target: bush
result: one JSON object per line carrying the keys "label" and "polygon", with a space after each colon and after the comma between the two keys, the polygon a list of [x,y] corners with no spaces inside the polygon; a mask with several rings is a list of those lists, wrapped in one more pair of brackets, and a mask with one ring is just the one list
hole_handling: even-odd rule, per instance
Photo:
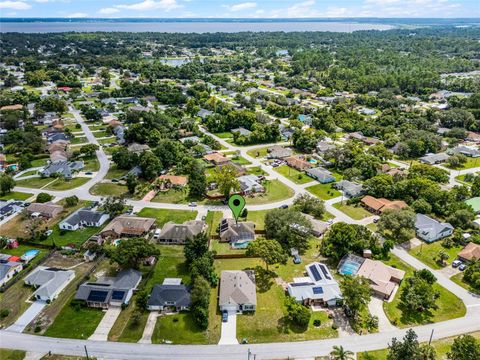
{"label": "bush", "polygon": [[41,332],[42,329],[40,325],[36,325],[34,329],[34,332],[37,333]]}
{"label": "bush", "polygon": [[317,327],[321,326],[321,320],[317,319],[316,318],[313,322],[313,324],[316,328]]}
{"label": "bush", "polygon": [[53,197],[47,193],[39,193],[36,198],[36,202],[41,203],[45,203],[51,201]]}
{"label": "bush", "polygon": [[338,329],[338,325],[334,322],[331,327],[332,327],[333,330],[337,330]]}
{"label": "bush", "polygon": [[9,316],[10,312],[10,309],[1,309],[0,312],[0,319],[3,319]]}

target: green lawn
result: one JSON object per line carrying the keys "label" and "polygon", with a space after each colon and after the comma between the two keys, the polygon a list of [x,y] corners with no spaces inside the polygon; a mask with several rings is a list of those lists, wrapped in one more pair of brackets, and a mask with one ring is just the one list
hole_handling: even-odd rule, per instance
{"label": "green lawn", "polygon": [[167,191],[159,191],[156,195],[151,201],[153,202],[168,203],[178,204],[183,203],[187,203],[188,201],[188,194],[186,190],[180,189],[170,189]]}
{"label": "green lawn", "polygon": [[419,246],[413,248],[408,251],[411,255],[415,257],[424,263],[428,266],[434,269],[439,269],[443,268],[436,260],[438,257],[439,252],[443,251],[448,254],[449,258],[445,263],[451,264],[452,261],[455,260],[458,253],[463,247],[457,245],[450,248],[449,249],[442,246],[442,240],[429,244],[423,243]]}
{"label": "green lawn", "polygon": [[214,135],[222,139],[226,139],[233,138],[233,134],[230,132],[222,132],[218,133],[214,133]]}
{"label": "green lawn", "polygon": [[400,296],[403,289],[407,285],[406,278],[412,276],[414,269],[393,255],[390,255],[390,259],[384,262],[388,265],[404,270],[406,273],[404,281],[402,282],[393,302],[383,302],[384,310],[391,323],[401,328],[409,327],[414,325],[418,325],[438,322],[465,316],[466,310],[465,306],[461,300],[452,293],[438,284],[434,284],[434,288],[439,291],[440,296],[437,301],[438,309],[426,312],[411,312],[403,308],[400,300]]}
{"label": "green lawn", "polygon": [[235,156],[231,158],[232,162],[241,165],[250,165],[251,163],[251,162],[244,158],[240,156]]}
{"label": "green lawn", "polygon": [[210,237],[218,232],[217,231],[220,222],[223,217],[223,212],[219,211],[209,211],[208,210],[207,215],[205,220],[208,226],[207,233],[208,236]]}
{"label": "green lawn", "polygon": [[99,143],[103,145],[106,144],[110,144],[116,142],[116,138],[114,137],[109,137],[111,138],[102,139],[98,140]]}
{"label": "green lawn", "polygon": [[23,187],[27,187],[32,188],[39,189],[52,182],[57,179],[51,178],[47,178],[35,177],[37,178],[33,178],[22,180],[16,181],[16,186]]}
{"label": "green lawn", "polygon": [[15,191],[6,194],[2,196],[0,196],[0,200],[4,200],[3,201],[14,199],[15,200],[25,200],[31,197],[33,195],[29,193],[19,192],[15,192]]}
{"label": "green lawn", "polygon": [[90,187],[90,192],[92,195],[109,196],[120,196],[126,194],[128,191],[127,186],[116,183],[96,183],[91,189]]}
{"label": "green lawn", "polygon": [[85,158],[83,159],[84,163],[84,166],[83,171],[86,172],[98,171],[100,167],[100,165],[98,160],[95,156],[94,158]]}
{"label": "green lawn", "polygon": [[245,249],[233,249],[228,242],[221,242],[218,240],[211,240],[211,245],[210,249],[220,255],[233,254],[245,254]]}
{"label": "green lawn", "polygon": [[262,148],[258,148],[247,151],[247,154],[252,157],[256,158],[261,157],[265,157],[268,153],[268,148],[270,147],[264,147]]}
{"label": "green lawn", "polygon": [[466,282],[463,279],[463,277],[464,273],[462,272],[459,273],[451,277],[450,280],[463,287],[473,293],[480,295],[480,290],[478,290],[472,287]]}
{"label": "green lawn", "polygon": [[203,344],[208,343],[206,332],[200,329],[192,317],[191,313],[186,312],[177,314],[161,316],[157,320],[152,338],[152,343],[156,344],[165,342],[166,341],[176,344]]}
{"label": "green lawn", "polygon": [[0,359],[5,360],[23,360],[26,354],[26,352],[25,351],[17,350],[4,349],[0,349]]}
{"label": "green lawn", "polygon": [[323,200],[328,200],[336,197],[341,196],[341,194],[337,189],[333,188],[332,184],[315,184],[317,185],[310,186],[305,189],[310,192],[312,194]]}
{"label": "green lawn", "polygon": [[30,170],[25,172],[19,177],[24,177],[38,174],[39,171],[37,170]]}
{"label": "green lawn", "polygon": [[248,174],[253,174],[258,176],[265,175],[267,174],[259,167],[248,167],[250,168],[246,168]]}
{"label": "green lawn", "polygon": [[112,134],[107,132],[107,131],[102,130],[100,131],[93,132],[93,134],[95,137],[96,138],[101,138],[108,137],[112,136]]}
{"label": "green lawn", "polygon": [[259,194],[254,197],[246,197],[246,203],[251,205],[258,204],[262,204],[275,202],[287,199],[293,197],[294,191],[286,185],[278,180],[268,180],[263,183],[266,190],[265,194]]}
{"label": "green lawn", "polygon": [[68,303],[61,311],[43,335],[50,337],[84,339],[88,339],[94,332],[103,317],[104,312],[99,309],[95,309],[86,307],[81,307],[77,309]]}
{"label": "green lawn", "polygon": [[197,210],[179,210],[161,209],[147,208],[143,208],[137,215],[141,217],[145,217],[156,218],[157,222],[157,226],[162,227],[166,222],[172,221],[176,223],[181,224],[186,221],[195,219],[197,215]]}
{"label": "green lawn", "polygon": [[104,177],[107,179],[114,179],[114,178],[118,179],[122,177],[128,173],[128,170],[119,169],[115,166],[117,165],[112,164],[108,171],[106,176]]}
{"label": "green lawn", "polygon": [[286,165],[283,165],[273,169],[275,170],[275,171],[284,176],[288,179],[292,181],[297,184],[303,184],[314,181],[314,179],[313,179],[304,173],[297,170]]}
{"label": "green lawn", "polygon": [[263,231],[264,230],[265,220],[265,215],[270,211],[268,210],[260,210],[258,211],[248,211],[247,217],[246,219],[247,221],[251,221],[255,223],[255,229],[259,231]]}
{"label": "green lawn", "polygon": [[86,137],[82,136],[75,136],[74,138],[70,140],[70,144],[81,144],[88,143],[88,139]]}
{"label": "green lawn", "polygon": [[348,216],[355,220],[360,220],[367,217],[371,216],[373,215],[359,205],[356,206],[352,205],[348,205],[344,202],[339,202],[332,205],[334,206],[334,207],[343,212]]}
{"label": "green lawn", "polygon": [[[435,348],[436,354],[436,359],[446,359],[446,355],[450,350],[454,340],[457,337],[451,337],[438,340],[434,340],[431,345]],[[357,360],[386,360],[388,352],[387,348],[382,350],[372,351],[360,353],[357,353]],[[480,340],[480,332],[476,332],[468,334]]]}
{"label": "green lawn", "polygon": [[61,232],[57,224],[52,228],[53,232],[43,243],[53,244],[54,242],[56,246],[64,246],[70,244],[75,244],[76,248],[80,248],[82,244],[86,241],[92,236],[96,234],[100,229],[96,227],[87,227],[74,231],[67,231]]}
{"label": "green lawn", "polygon": [[84,184],[90,180],[90,178],[84,177],[75,177],[68,181],[67,181],[60,179],[52,183],[45,187],[46,189],[55,190],[64,190],[73,189],[78,187]]}
{"label": "green lawn", "polygon": [[40,158],[31,161],[30,164],[33,167],[40,167],[46,165],[48,159],[46,158]]}
{"label": "green lawn", "polygon": [[460,170],[464,169],[468,169],[478,167],[480,166],[480,160],[479,158],[475,158],[467,157],[467,161],[459,166],[454,168],[450,166],[447,163],[446,167],[453,169]]}
{"label": "green lawn", "polygon": [[[464,175],[460,175],[454,178],[456,179],[456,180],[464,183],[469,185],[473,184],[471,183],[473,182],[465,181],[465,178],[466,174],[462,174]],[[475,173],[473,174],[477,175],[480,173]]]}

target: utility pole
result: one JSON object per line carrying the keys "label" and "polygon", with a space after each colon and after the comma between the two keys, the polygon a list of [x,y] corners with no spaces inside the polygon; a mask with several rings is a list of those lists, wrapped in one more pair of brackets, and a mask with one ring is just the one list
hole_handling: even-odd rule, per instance
{"label": "utility pole", "polygon": [[89,360],[89,357],[86,345],[84,345],[84,348],[86,355],[87,360]]}
{"label": "utility pole", "polygon": [[431,344],[434,332],[434,329],[432,329],[432,330],[429,341],[429,347]]}

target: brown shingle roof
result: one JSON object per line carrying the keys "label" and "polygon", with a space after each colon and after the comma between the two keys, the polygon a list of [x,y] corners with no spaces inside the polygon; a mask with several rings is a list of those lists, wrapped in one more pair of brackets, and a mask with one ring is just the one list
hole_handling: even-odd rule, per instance
{"label": "brown shingle roof", "polygon": [[130,216],[120,216],[115,219],[103,229],[102,233],[110,231],[114,232],[118,235],[141,235],[149,231],[155,222],[155,219],[151,218],[147,218]]}
{"label": "brown shingle roof", "polygon": [[480,245],[472,242],[471,242],[465,246],[458,254],[458,257],[462,258],[469,261],[478,260],[480,260]]}

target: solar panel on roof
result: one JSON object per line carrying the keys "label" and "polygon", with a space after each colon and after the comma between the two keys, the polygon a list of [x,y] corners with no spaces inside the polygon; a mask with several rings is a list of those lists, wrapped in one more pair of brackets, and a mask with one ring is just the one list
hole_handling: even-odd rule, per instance
{"label": "solar panel on roof", "polygon": [[92,290],[91,290],[87,299],[87,301],[96,302],[105,302],[108,295],[108,291]]}
{"label": "solar panel on roof", "polygon": [[319,265],[326,279],[331,280],[331,278],[325,266],[321,264]]}
{"label": "solar panel on roof", "polygon": [[313,266],[310,266],[310,270],[311,270],[313,277],[314,275],[314,280],[317,281],[321,280],[322,278],[319,272],[318,271],[317,267],[315,265],[311,265]]}
{"label": "solar panel on roof", "polygon": [[116,290],[118,291],[113,291],[112,294],[112,300],[122,300],[125,294],[125,291],[120,291]]}
{"label": "solar panel on roof", "polygon": [[312,289],[314,294],[323,294],[323,288],[321,287],[313,287]]}

